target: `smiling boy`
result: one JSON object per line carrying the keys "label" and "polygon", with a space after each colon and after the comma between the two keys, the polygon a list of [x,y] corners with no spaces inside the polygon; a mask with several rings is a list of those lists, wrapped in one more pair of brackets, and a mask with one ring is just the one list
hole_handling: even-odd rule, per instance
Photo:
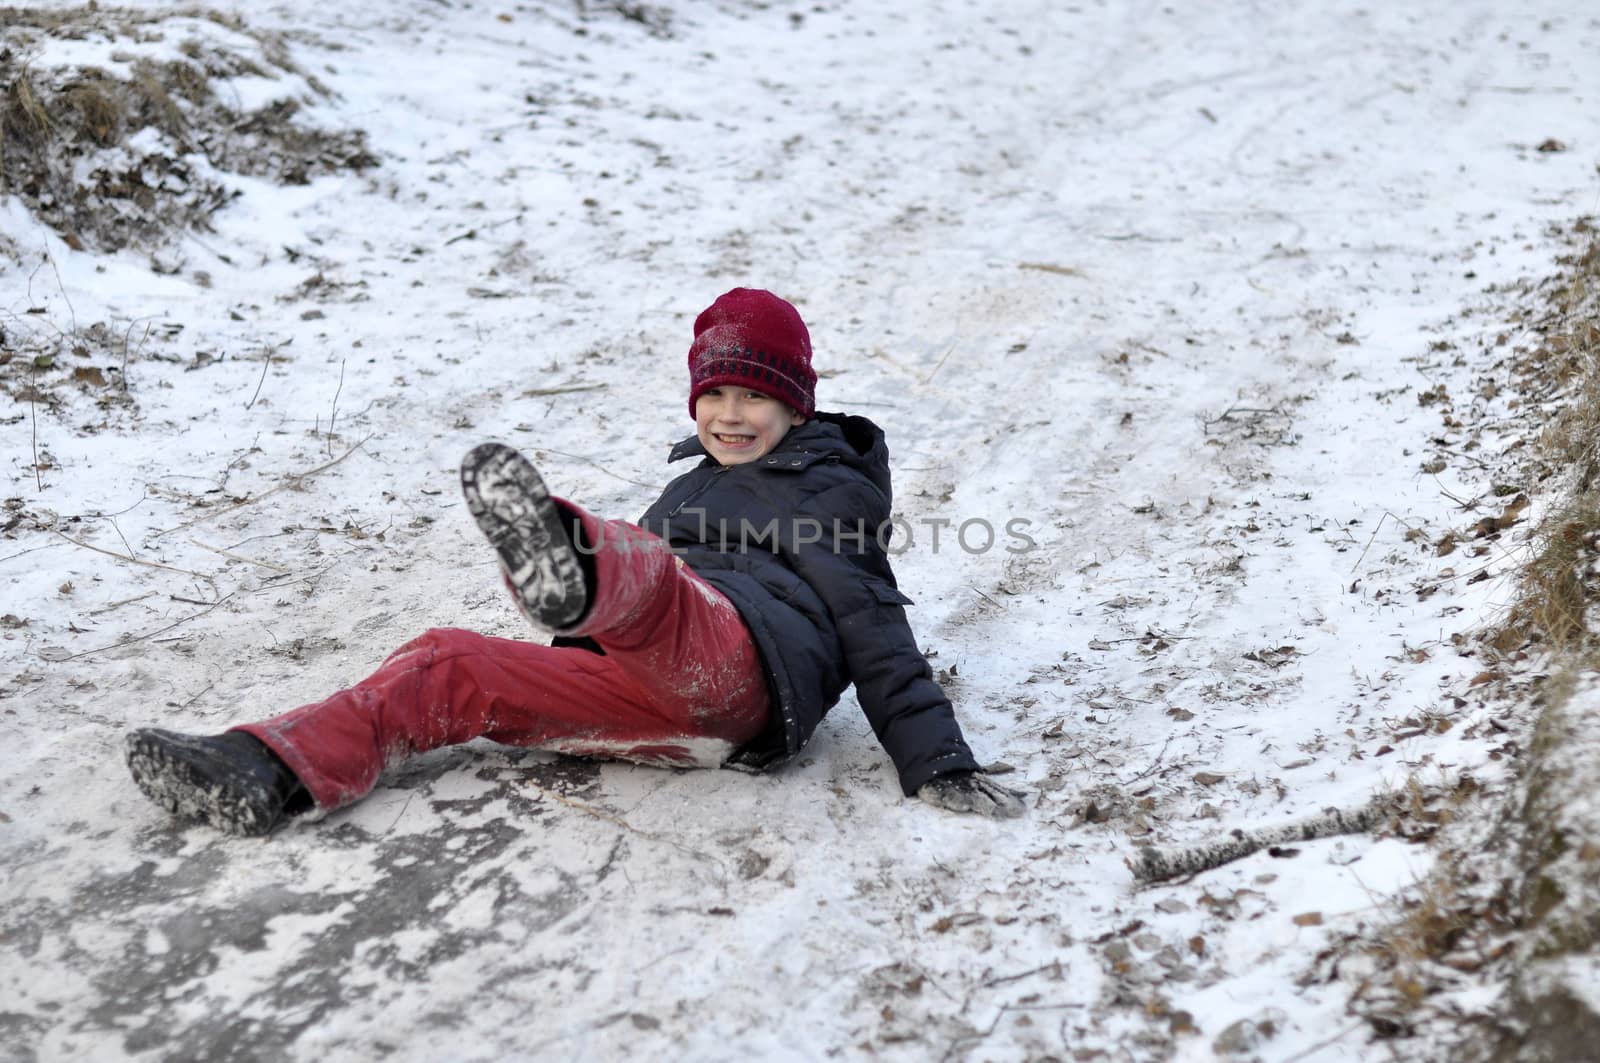
{"label": "smiling boy", "polygon": [[682,766],[772,767],[795,756],[849,685],[895,766],[903,792],[953,811],[1012,817],[1024,811],[1020,795],[983,776],[911,632],[879,532],[889,519],[892,495],[883,431],[865,417],[815,412],[810,336],[795,307],[767,291],[737,288],[697,316],[688,359],[694,435],[673,448],[668,460],[703,459],[670,483],[637,524],[601,519],[549,493],[534,467],[509,447],[487,443],[468,453],[460,472],[468,508],[498,554],[507,584],[528,620],[556,637],[550,646],[437,628],[402,647],[367,679],[318,703],[209,737],[145,728],[128,736],[129,768],[143,792],[169,810],[238,834],[264,834],[299,812],[336,809],[370,792],[385,766],[404,756],[478,737],[572,753]]}
{"label": "smiling boy", "polygon": [[730,386],[709,388],[700,395],[694,407],[697,436],[709,455],[725,467],[758,459],[776,446],[791,428],[805,423],[805,416],[760,391]]}

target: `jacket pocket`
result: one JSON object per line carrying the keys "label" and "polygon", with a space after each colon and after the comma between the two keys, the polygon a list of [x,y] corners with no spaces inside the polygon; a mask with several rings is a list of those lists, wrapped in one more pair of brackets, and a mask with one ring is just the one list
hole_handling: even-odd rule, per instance
{"label": "jacket pocket", "polygon": [[880,604],[905,606],[914,604],[913,600],[908,597],[898,590],[882,580],[869,578],[865,581],[869,590]]}

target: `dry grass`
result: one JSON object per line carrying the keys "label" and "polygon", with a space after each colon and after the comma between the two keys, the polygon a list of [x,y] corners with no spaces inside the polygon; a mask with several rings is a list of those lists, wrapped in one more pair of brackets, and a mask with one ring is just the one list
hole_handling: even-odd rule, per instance
{"label": "dry grass", "polygon": [[1521,376],[1542,382],[1539,391],[1557,406],[1540,439],[1535,458],[1555,473],[1566,500],[1552,509],[1536,531],[1534,556],[1523,572],[1517,600],[1503,630],[1493,642],[1501,647],[1523,640],[1540,643],[1546,650],[1568,654],[1592,668],[1600,657],[1600,590],[1600,240],[1591,240],[1584,252],[1567,259],[1568,269],[1551,295],[1551,314],[1542,322],[1543,342],[1521,360],[1517,368]]}
{"label": "dry grass", "polygon": [[58,97],[60,103],[71,110],[71,124],[98,144],[108,146],[121,140],[122,111],[117,99],[118,87],[97,70],[85,70],[82,78],[64,85]]}
{"label": "dry grass", "polygon": [[1572,654],[1594,666],[1593,657],[1599,638],[1593,613],[1600,598],[1600,580],[1595,567],[1600,558],[1600,491],[1593,487],[1574,497],[1545,521],[1537,532],[1535,556],[1523,571],[1521,591],[1507,626],[1516,641],[1529,640],[1542,643],[1547,649]]}
{"label": "dry grass", "polygon": [[[155,249],[175,241],[183,232],[208,230],[208,218],[229,199],[225,187],[192,158],[201,155],[212,169],[300,185],[321,174],[377,165],[360,131],[332,131],[303,123],[294,91],[311,101],[328,93],[296,68],[282,35],[252,32],[238,18],[194,8],[142,12],[92,5],[52,12],[0,8],[0,193],[18,196],[33,214],[57,230],[73,246],[112,251],[131,246]],[[139,59],[110,71],[93,67],[42,69],[29,59],[44,38],[142,40],[175,19],[202,20],[227,29],[216,37],[190,27],[196,35],[179,44],[181,59]],[[295,76],[285,86],[286,97],[255,111],[239,112],[227,103],[236,96],[213,87],[221,78]],[[163,146],[155,151],[120,150],[145,129],[158,132]]]}
{"label": "dry grass", "polygon": [[[1399,898],[1393,921],[1369,936],[1348,943],[1366,959],[1365,972],[1352,991],[1351,1011],[1366,1020],[1375,1036],[1382,1039],[1411,1037],[1431,1015],[1430,1002],[1444,988],[1491,966],[1509,950],[1502,937],[1512,925],[1513,900],[1502,886],[1485,886],[1468,854],[1445,851],[1432,870]],[[1482,790],[1467,776],[1450,789],[1431,788],[1412,778],[1408,784],[1409,799],[1400,810],[1402,833],[1413,840],[1426,838],[1457,820],[1472,822],[1481,819]]]}

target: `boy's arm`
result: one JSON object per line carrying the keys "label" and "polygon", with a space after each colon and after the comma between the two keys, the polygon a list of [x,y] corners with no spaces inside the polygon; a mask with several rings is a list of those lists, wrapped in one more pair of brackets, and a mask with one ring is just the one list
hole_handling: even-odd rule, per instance
{"label": "boy's arm", "polygon": [[794,544],[792,556],[797,573],[818,592],[835,620],[847,666],[863,710],[879,740],[895,764],[904,793],[910,797],[935,777],[979,771],[979,765],[965,742],[948,698],[933,678],[928,663],[918,647],[902,607],[911,601],[895,588],[889,562],[875,535],[881,519],[866,518],[884,507],[866,488],[844,485],[816,497],[806,513],[822,529],[819,541]]}

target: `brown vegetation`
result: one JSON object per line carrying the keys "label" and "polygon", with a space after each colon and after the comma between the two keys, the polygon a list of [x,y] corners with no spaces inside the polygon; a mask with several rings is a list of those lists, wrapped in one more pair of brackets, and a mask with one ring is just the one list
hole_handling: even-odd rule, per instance
{"label": "brown vegetation", "polygon": [[1592,238],[1592,228],[1584,226],[1591,239],[1585,251],[1566,260],[1567,271],[1552,291],[1549,315],[1536,326],[1543,334],[1542,341],[1515,366],[1536,400],[1557,406],[1539,442],[1536,459],[1560,481],[1564,500],[1553,506],[1536,533],[1536,553],[1524,572],[1520,595],[1498,644],[1525,639],[1542,643],[1549,649],[1573,653],[1578,667],[1594,668],[1600,661],[1600,627],[1590,613],[1600,602],[1600,439],[1600,241]]}
{"label": "brown vegetation", "polygon": [[[329,131],[306,126],[296,119],[304,106],[328,91],[294,65],[281,36],[251,33],[238,19],[195,9],[160,15],[91,6],[52,12],[0,9],[0,165],[0,193],[19,196],[32,213],[58,231],[71,246],[110,250],[160,247],[188,231],[207,231],[209,219],[231,196],[221,177],[228,173],[263,177],[284,184],[303,184],[318,174],[377,165],[361,131]],[[31,60],[41,42],[50,38],[78,39],[98,34],[156,35],[155,20],[183,18],[208,21],[251,40],[249,51],[233,50],[195,37],[179,44],[181,59],[128,56],[113,71],[97,67],[41,68]],[[284,78],[286,95],[264,107],[240,113],[216,87],[217,81],[240,76]],[[147,129],[159,134],[154,140],[133,137]]]}

